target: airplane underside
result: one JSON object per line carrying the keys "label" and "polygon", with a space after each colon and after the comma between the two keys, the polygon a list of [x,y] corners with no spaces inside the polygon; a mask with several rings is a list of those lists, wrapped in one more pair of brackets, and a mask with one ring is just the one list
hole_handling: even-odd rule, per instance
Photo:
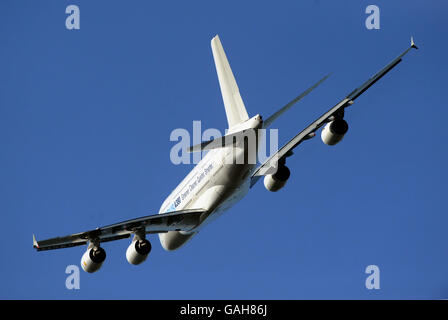
{"label": "airplane underside", "polygon": [[207,208],[207,212],[202,215],[200,224],[192,232],[176,231],[170,231],[166,233],[159,233],[159,238],[161,245],[165,250],[170,251],[179,249],[190,240],[204,227],[216,219],[238,202],[248,193],[250,186],[250,180],[243,179],[248,169],[247,166],[236,166],[225,165],[222,169],[221,177],[216,180],[217,184],[212,187],[207,188],[203,194],[199,198],[192,206],[196,208]]}
{"label": "airplane underside", "polygon": [[266,189],[271,192],[276,192],[284,187],[290,176],[290,170],[286,165],[286,159],[294,155],[293,150],[303,142],[315,137],[317,131],[321,129],[321,139],[324,144],[333,146],[341,142],[348,130],[348,124],[345,118],[345,109],[353,104],[358,97],[402,61],[403,57],[412,49],[418,49],[411,37],[411,45],[391,62],[297,134],[261,164],[252,163],[254,155],[258,155],[259,129],[268,129],[275,120],[327,79],[327,75],[267,118],[263,120],[259,114],[250,118],[239,92],[238,87],[219,38],[218,35],[211,40],[212,50],[228,123],[228,130],[225,136],[200,143],[190,147],[188,152],[197,152],[208,151],[203,158],[162,203],[159,213],[131,219],[94,229],[59,237],[54,237],[38,242],[33,234],[33,247],[38,251],[52,250],[87,245],[87,249],[81,257],[81,265],[84,271],[91,273],[98,271],[106,260],[106,252],[100,244],[133,237],[126,252],[126,260],[133,265],[139,265],[146,260],[151,250],[151,244],[146,235],[158,233],[162,247],[169,251],[178,249],[187,243],[205,226],[216,219],[244,197],[253,186],[262,178]]}

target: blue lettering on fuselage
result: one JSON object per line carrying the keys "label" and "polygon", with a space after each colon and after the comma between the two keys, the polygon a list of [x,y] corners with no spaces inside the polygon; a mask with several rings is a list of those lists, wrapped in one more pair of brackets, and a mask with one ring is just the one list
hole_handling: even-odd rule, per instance
{"label": "blue lettering on fuselage", "polygon": [[179,198],[178,196],[174,202],[174,207],[177,208],[177,207],[181,202],[180,196]]}
{"label": "blue lettering on fuselage", "polygon": [[[164,213],[171,212],[175,211],[178,206],[182,203],[182,201],[186,199],[192,192],[202,181],[205,177],[205,176],[209,174],[213,168],[213,164],[211,162],[201,173],[196,175],[195,177],[195,181],[187,186],[186,185],[185,191],[181,190],[176,196],[175,200],[174,201],[167,210],[164,211]],[[192,180],[191,178],[190,181]]]}
{"label": "blue lettering on fuselage", "polygon": [[170,212],[175,211],[175,207],[173,202],[169,208],[164,211],[164,213],[166,213]]}

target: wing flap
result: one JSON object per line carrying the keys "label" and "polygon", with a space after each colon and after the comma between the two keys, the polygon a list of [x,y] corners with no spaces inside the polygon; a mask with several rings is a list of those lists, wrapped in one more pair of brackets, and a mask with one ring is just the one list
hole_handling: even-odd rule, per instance
{"label": "wing flap", "polygon": [[322,125],[326,123],[329,118],[335,113],[343,107],[348,105],[350,100],[346,98],[339,103],[324,114],[302,131],[294,137],[289,141],[273,155],[266,160],[263,164],[256,169],[252,175],[252,177],[258,176],[262,176],[274,173],[276,169],[278,160],[288,155],[289,152],[299,145],[302,141],[307,140],[308,136],[312,133],[319,129]]}

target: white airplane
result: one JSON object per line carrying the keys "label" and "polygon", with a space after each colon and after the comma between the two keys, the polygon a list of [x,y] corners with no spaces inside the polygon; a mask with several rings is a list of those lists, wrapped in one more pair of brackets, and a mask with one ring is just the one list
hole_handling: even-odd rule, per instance
{"label": "white airplane", "polygon": [[[92,273],[100,269],[106,257],[106,251],[99,245],[105,242],[128,238],[133,235],[132,241],[126,252],[126,256],[129,263],[137,265],[145,261],[151,250],[151,243],[145,238],[147,234],[159,234],[161,245],[166,250],[177,250],[206,225],[218,217],[246,195],[252,186],[263,176],[266,190],[277,191],[283,187],[291,174],[286,164],[286,158],[292,155],[292,150],[304,141],[314,137],[317,130],[325,125],[321,133],[322,141],[328,145],[334,145],[341,141],[349,128],[344,118],[345,108],[352,105],[356,99],[377,81],[403,60],[401,58],[413,48],[418,49],[412,38],[410,47],[364,83],[353,91],[294,137],[263,163],[257,167],[257,161],[247,161],[250,156],[257,152],[260,129],[268,128],[276,119],[324,81],[327,75],[265,120],[258,114],[250,119],[248,115],[219,37],[215,36],[211,41],[211,45],[229,128],[227,134],[223,137],[208,141],[189,148],[190,152],[209,150],[203,158],[164,201],[158,214],[133,219],[88,231],[40,241],[33,236],[33,247],[39,251],[71,247],[88,244],[87,251],[82,255],[81,266],[87,272]],[[255,141],[245,142],[243,138],[252,132],[257,133]],[[229,157],[247,160],[243,161],[228,161]]]}

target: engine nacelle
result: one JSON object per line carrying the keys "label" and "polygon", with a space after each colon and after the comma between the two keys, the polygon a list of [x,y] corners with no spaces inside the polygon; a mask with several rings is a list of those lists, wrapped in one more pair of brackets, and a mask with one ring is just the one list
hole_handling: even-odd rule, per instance
{"label": "engine nacelle", "polygon": [[91,273],[98,271],[101,267],[106,258],[106,253],[104,249],[100,247],[92,247],[94,248],[89,248],[83,255],[81,261],[81,265],[84,271]]}
{"label": "engine nacelle", "polygon": [[149,254],[151,250],[151,243],[146,239],[142,239],[144,240],[134,240],[129,246],[126,252],[126,256],[127,260],[130,264],[136,265],[140,264],[145,261]]}
{"label": "engine nacelle", "polygon": [[266,175],[264,179],[264,185],[267,190],[273,192],[275,192],[279,190],[284,187],[286,183],[290,176],[290,171],[286,166],[282,165],[280,166],[279,166],[276,173],[271,175]]}
{"label": "engine nacelle", "polygon": [[327,124],[322,131],[321,134],[322,141],[327,145],[331,146],[336,144],[340,142],[341,141],[348,130],[348,125],[346,121],[342,119],[336,119]]}

